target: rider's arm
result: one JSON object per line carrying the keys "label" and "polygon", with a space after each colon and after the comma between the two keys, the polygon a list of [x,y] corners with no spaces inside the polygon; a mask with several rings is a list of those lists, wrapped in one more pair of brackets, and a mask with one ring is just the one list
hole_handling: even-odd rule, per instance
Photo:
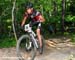
{"label": "rider's arm", "polygon": [[45,20],[43,16],[41,15],[39,15],[39,18],[40,22],[45,22]]}
{"label": "rider's arm", "polygon": [[22,21],[21,26],[23,27],[25,23],[28,16],[25,14],[24,19]]}

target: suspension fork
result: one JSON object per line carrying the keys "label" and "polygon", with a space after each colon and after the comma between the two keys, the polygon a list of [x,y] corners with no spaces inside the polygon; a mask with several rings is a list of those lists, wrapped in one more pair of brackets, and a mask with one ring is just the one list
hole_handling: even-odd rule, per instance
{"label": "suspension fork", "polygon": [[29,33],[31,34],[29,34],[31,39],[33,43],[34,44],[35,44],[37,48],[39,47],[37,41],[33,35],[34,34]]}

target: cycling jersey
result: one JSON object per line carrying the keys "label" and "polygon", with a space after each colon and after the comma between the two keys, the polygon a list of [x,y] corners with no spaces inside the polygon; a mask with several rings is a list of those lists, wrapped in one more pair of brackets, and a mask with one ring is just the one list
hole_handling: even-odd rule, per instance
{"label": "cycling jersey", "polygon": [[42,28],[41,27],[41,23],[39,17],[39,16],[42,14],[38,11],[33,10],[32,14],[28,14],[26,11],[24,16],[27,17],[31,18],[30,25],[33,26],[37,26],[38,29]]}
{"label": "cycling jersey", "polygon": [[31,21],[35,21],[33,22],[41,20],[39,19],[39,15],[40,15],[42,14],[38,11],[33,10],[32,14],[28,14],[26,11],[24,16],[26,16],[32,19],[31,20]]}

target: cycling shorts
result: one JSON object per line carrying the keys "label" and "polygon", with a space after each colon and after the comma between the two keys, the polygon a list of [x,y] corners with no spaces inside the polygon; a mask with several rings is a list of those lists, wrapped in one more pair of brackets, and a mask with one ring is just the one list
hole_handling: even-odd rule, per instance
{"label": "cycling shorts", "polygon": [[31,20],[30,25],[32,27],[36,27],[36,29],[41,29],[41,22],[36,22],[38,21],[32,22]]}

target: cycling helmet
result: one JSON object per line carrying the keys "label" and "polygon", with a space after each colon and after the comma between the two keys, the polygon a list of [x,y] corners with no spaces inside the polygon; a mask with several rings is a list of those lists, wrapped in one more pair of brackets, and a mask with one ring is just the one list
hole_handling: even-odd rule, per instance
{"label": "cycling helmet", "polygon": [[26,8],[26,9],[33,8],[33,4],[31,3],[27,3]]}

